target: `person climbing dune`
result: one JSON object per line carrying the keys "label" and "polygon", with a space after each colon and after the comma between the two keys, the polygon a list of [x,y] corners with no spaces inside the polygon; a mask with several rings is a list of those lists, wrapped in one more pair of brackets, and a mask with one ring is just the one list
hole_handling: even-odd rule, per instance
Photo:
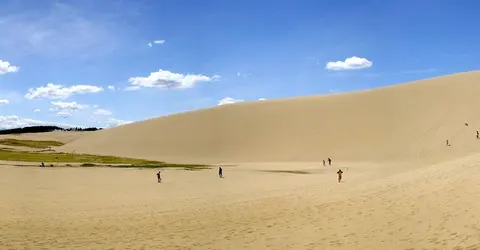
{"label": "person climbing dune", "polygon": [[338,182],[340,183],[342,179],[342,176],[343,172],[340,168],[337,172],[338,176]]}

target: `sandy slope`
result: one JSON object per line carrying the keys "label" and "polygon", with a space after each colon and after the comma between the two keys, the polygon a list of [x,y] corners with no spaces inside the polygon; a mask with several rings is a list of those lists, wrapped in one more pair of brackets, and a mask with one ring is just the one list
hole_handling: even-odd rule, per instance
{"label": "sandy slope", "polygon": [[[165,183],[157,184],[154,170],[115,169],[105,168],[62,169],[58,168],[48,169],[24,167],[0,167],[0,248],[13,249],[170,249],[452,249],[480,249],[480,232],[479,167],[480,155],[473,155],[466,158],[427,167],[418,168],[407,165],[387,165],[368,163],[336,163],[345,170],[345,183],[336,183],[335,168],[326,168],[310,163],[251,163],[225,168],[226,179],[217,178],[216,169],[197,172],[166,170],[163,176]],[[310,174],[296,174],[269,172],[264,170],[299,170]]]}
{"label": "sandy slope", "polygon": [[[91,133],[64,146],[62,150],[144,158],[176,162],[210,163],[227,162],[291,161],[315,161],[331,157],[338,160],[355,161],[395,162],[407,159],[434,162],[439,162],[480,151],[480,142],[475,140],[475,131],[480,128],[480,70],[366,91],[342,94],[304,97],[235,104],[163,117]],[[444,147],[446,138],[450,140],[454,147],[448,148]],[[469,123],[469,127],[464,126],[465,121]]]}
{"label": "sandy slope", "polygon": [[35,133],[13,134],[4,135],[0,135],[0,139],[11,138],[11,139],[28,140],[50,140],[59,141],[64,143],[68,143],[74,141],[87,133],[89,132],[77,131],[53,131],[55,132]]}
{"label": "sandy slope", "polygon": [[[96,168],[41,168],[0,166],[0,249],[15,249],[266,249],[480,249],[480,140],[475,140],[475,129],[480,128],[479,97],[480,72],[472,72],[369,91],[337,95],[307,97],[233,105],[175,115],[96,132],[91,132],[64,146],[62,150],[70,150],[184,162],[244,162],[224,167],[226,179],[218,178],[216,169],[194,172],[175,170],[164,170],[164,183],[156,184],[155,170]],[[323,167],[316,161],[328,157],[333,157],[335,167]],[[339,168],[344,169],[344,183],[337,183],[335,172]],[[451,147],[443,145],[448,137]]]}

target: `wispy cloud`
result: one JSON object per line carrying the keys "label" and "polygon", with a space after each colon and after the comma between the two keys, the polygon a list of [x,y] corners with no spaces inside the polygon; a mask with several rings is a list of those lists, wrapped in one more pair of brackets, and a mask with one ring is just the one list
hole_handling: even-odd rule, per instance
{"label": "wispy cloud", "polygon": [[57,99],[66,99],[70,97],[75,94],[97,93],[103,91],[103,88],[101,87],[89,85],[75,85],[68,87],[57,84],[49,83],[45,86],[34,88],[30,88],[28,92],[25,96],[25,98],[30,99],[38,99],[42,98]]}
{"label": "wispy cloud", "polygon": [[74,56],[85,57],[107,53],[115,49],[118,40],[114,32],[113,23],[109,23],[101,19],[90,16],[87,19],[80,11],[65,3],[60,3],[54,0],[48,10],[33,10],[20,13],[14,13],[0,17],[0,34],[9,39],[0,39],[0,49],[11,50],[15,50],[23,53],[57,57],[67,57]]}

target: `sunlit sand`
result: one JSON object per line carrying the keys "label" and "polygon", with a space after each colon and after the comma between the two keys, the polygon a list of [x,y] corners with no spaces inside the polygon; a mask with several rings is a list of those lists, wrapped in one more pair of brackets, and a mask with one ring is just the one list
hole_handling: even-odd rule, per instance
{"label": "sunlit sand", "polygon": [[[179,162],[222,164],[225,178],[219,178],[216,164],[211,170],[191,171],[167,169],[162,171],[162,183],[157,183],[156,169],[0,167],[0,248],[17,249],[284,249],[480,249],[480,141],[475,136],[480,127],[480,72],[471,72],[362,92],[246,103],[175,115],[81,135],[58,150],[134,157]],[[337,169],[343,169],[343,181],[337,184]],[[323,166],[322,159],[333,158],[332,166]],[[452,146],[444,145],[447,138]]]}

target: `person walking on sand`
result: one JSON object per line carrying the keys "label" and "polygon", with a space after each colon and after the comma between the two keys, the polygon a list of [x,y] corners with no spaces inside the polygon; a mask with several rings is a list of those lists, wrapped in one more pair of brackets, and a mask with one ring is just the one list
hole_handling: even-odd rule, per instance
{"label": "person walking on sand", "polygon": [[449,141],[447,138],[446,142],[446,146],[450,146]]}
{"label": "person walking on sand", "polygon": [[223,178],[223,171],[222,167],[219,167],[219,172],[218,173],[220,178]]}
{"label": "person walking on sand", "polygon": [[340,168],[337,172],[338,176],[338,182],[340,183],[342,179],[342,176],[343,172]]}
{"label": "person walking on sand", "polygon": [[160,169],[157,173],[157,179],[158,183],[161,183],[162,179],[161,178],[161,173]]}
{"label": "person walking on sand", "polygon": [[323,161],[323,165],[325,168],[326,164],[325,160],[323,160]]}
{"label": "person walking on sand", "polygon": [[476,138],[479,139],[480,137],[479,131],[477,129],[476,134]]}
{"label": "person walking on sand", "polygon": [[329,157],[328,160],[329,166],[331,166],[331,159]]}

